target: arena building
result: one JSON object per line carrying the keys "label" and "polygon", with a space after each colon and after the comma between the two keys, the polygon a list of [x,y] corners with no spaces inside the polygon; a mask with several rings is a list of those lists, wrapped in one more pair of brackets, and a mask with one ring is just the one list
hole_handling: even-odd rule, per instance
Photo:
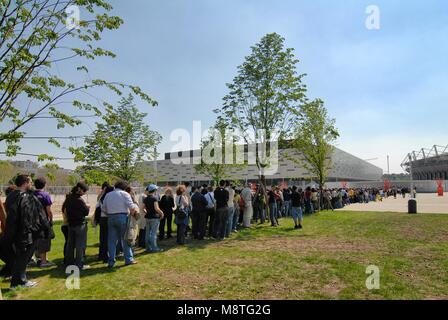
{"label": "arena building", "polygon": [[402,163],[402,168],[407,172],[411,174],[412,173],[412,180],[448,180],[448,145],[444,147],[435,145],[430,149],[425,149],[423,148],[418,151],[414,151],[408,154]]}
{"label": "arena building", "polygon": [[[193,160],[197,154],[201,155],[199,150],[192,150],[190,151],[175,153],[166,153],[164,160],[150,161],[144,164],[147,168],[145,176],[145,181],[155,181],[161,185],[167,184],[172,185],[185,182],[191,182],[197,185],[210,183],[211,178],[202,174],[198,174],[194,167]],[[382,169],[339,149],[335,148],[332,158],[333,165],[329,175],[328,182],[381,181],[383,173]],[[270,175],[266,175],[267,183],[272,184],[283,182],[303,182],[313,180],[312,175],[302,166],[291,160],[290,157],[299,159],[300,155],[295,151],[291,149],[284,149],[278,151],[278,168],[275,174]],[[235,168],[229,172],[228,180],[247,182],[254,182],[258,181],[258,169],[256,165],[248,165],[243,168]],[[190,164],[179,164],[173,163],[172,159],[179,159],[184,158]],[[247,160],[247,146],[245,146],[245,157]]]}

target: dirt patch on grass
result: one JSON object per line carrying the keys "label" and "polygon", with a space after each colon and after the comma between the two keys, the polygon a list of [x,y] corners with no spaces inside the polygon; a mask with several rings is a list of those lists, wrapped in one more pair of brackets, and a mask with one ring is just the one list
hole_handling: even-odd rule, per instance
{"label": "dirt patch on grass", "polygon": [[[378,242],[374,243],[360,240],[351,241],[337,238],[327,237],[269,237],[269,238],[232,242],[227,243],[225,247],[239,247],[237,248],[253,251],[268,251],[305,253],[326,252],[343,252],[360,253],[368,251],[376,251],[384,249],[384,245]],[[220,244],[212,244],[217,246]]]}
{"label": "dirt patch on grass", "polygon": [[205,289],[208,284],[218,285],[224,281],[218,276],[212,273],[208,272],[197,273],[185,271],[179,272],[175,270],[168,270],[163,272],[163,276],[161,278],[166,285],[167,294],[172,295],[172,298],[176,299],[199,300],[205,298]]}

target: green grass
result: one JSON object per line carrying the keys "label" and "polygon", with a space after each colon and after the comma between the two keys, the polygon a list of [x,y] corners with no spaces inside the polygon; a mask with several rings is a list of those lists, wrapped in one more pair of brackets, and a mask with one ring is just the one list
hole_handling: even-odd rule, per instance
{"label": "green grass", "polygon": [[[28,273],[30,279],[36,279],[39,283],[38,288],[10,291],[8,282],[0,282],[4,299],[448,299],[448,215],[412,215],[393,213],[324,212],[305,218],[305,229],[301,231],[294,230],[291,219],[280,219],[281,226],[273,229],[267,225],[243,231],[222,242],[208,241],[202,242],[192,241],[185,247],[176,246],[173,241],[164,241],[159,244],[167,250],[160,254],[145,254],[138,250],[136,255],[139,264],[131,267],[121,267],[125,262],[119,261],[116,269],[108,270],[104,264],[95,262],[98,236],[93,229],[89,229],[88,262],[93,268],[82,273],[80,290],[68,290],[65,285],[66,277],[63,269],[56,267],[48,270],[30,269]],[[367,268],[370,264],[380,267],[380,290],[368,290],[365,285]],[[62,258],[63,237],[56,226],[57,235],[49,259],[60,263]]]}

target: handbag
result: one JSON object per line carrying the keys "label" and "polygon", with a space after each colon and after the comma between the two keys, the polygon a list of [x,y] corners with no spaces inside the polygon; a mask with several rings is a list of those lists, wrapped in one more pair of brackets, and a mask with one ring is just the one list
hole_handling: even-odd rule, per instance
{"label": "handbag", "polygon": [[187,216],[187,214],[184,208],[181,208],[181,204],[182,196],[179,196],[179,203],[176,209],[175,215],[176,215],[179,220],[184,220]]}
{"label": "handbag", "polygon": [[138,236],[138,225],[137,221],[133,216],[129,216],[128,219],[125,235],[124,237],[129,246],[131,246],[131,247],[135,245],[137,236]]}

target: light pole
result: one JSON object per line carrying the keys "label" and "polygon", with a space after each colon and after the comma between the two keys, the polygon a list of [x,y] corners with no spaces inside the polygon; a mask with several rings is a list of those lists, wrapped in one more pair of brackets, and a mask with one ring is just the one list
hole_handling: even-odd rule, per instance
{"label": "light pole", "polygon": [[411,193],[411,197],[409,201],[408,202],[408,213],[411,214],[417,214],[417,202],[415,198],[414,189],[413,173],[412,166],[412,157],[410,153],[409,156],[409,169],[410,177]]}
{"label": "light pole", "polygon": [[412,161],[412,157],[410,153],[409,156],[409,164],[410,180],[410,188],[411,198],[414,198],[414,183],[413,178]]}

